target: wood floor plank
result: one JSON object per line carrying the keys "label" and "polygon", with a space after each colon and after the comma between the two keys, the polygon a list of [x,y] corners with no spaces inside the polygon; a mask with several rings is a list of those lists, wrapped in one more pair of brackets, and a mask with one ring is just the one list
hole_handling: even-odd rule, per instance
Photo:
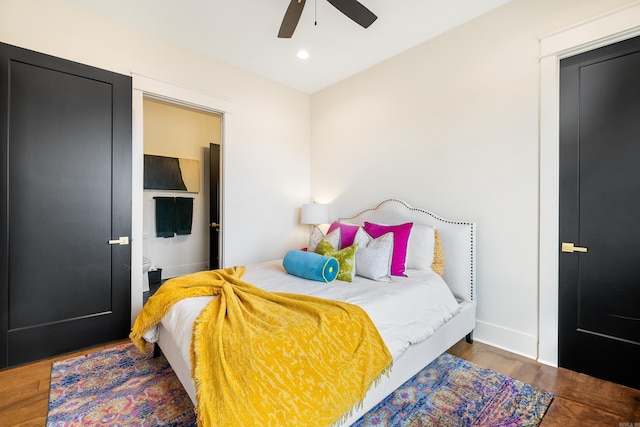
{"label": "wood floor plank", "polygon": [[25,365],[0,371],[0,385],[3,387],[9,387],[33,380],[33,378],[41,378],[48,377],[50,374],[51,362],[37,362],[30,365]]}
{"label": "wood floor plank", "polygon": [[540,427],[564,427],[568,426],[601,427],[607,426],[618,427],[621,422],[625,421],[625,417],[600,410],[591,406],[582,404],[582,403],[560,397],[555,397],[542,422]]}
{"label": "wood floor plank", "polygon": [[579,402],[583,405],[595,408],[603,408],[610,413],[619,414],[626,418],[632,418],[640,396],[640,391],[565,369],[559,368],[555,370],[547,369],[537,378],[533,381],[536,386],[554,391],[557,395],[569,400]]}
{"label": "wood floor plank", "polygon": [[46,423],[48,400],[48,390],[46,391],[26,396],[14,403],[7,408],[0,409],[0,426],[4,427],[25,426],[33,425],[34,426],[44,426]]}
{"label": "wood floor plank", "polygon": [[[33,380],[17,384],[12,387],[0,387],[0,411],[14,407],[19,403],[33,396],[37,396],[41,392],[40,387],[40,382],[37,378]],[[48,388],[43,391],[48,393]]]}

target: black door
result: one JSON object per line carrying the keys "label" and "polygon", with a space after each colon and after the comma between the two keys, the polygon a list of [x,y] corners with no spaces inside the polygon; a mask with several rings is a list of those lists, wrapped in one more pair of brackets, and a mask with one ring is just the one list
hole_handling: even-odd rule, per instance
{"label": "black door", "polygon": [[640,357],[640,229],[640,38],[635,38],[560,61],[560,188],[559,341],[559,365],[574,370],[640,389],[640,370],[636,368]]}
{"label": "black door", "polygon": [[220,145],[211,143],[210,146],[210,230],[210,270],[216,269],[220,268],[219,249],[220,221],[220,187],[219,183],[220,177]]}
{"label": "black door", "polygon": [[131,230],[131,78],[4,44],[0,44],[0,165],[0,367],[6,367],[126,337],[130,329],[130,245],[112,242],[122,237],[125,244]]}

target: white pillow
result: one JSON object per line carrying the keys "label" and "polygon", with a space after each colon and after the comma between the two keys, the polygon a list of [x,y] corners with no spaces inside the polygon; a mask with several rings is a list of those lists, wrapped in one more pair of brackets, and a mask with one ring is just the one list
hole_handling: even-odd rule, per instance
{"label": "white pillow", "polygon": [[315,252],[318,245],[323,238],[329,241],[334,248],[339,248],[340,242],[340,229],[336,229],[329,233],[325,236],[322,232],[318,227],[314,227],[314,228],[310,236],[309,241],[307,248],[307,252]]}
{"label": "white pillow", "polygon": [[408,242],[406,260],[406,268],[410,269],[427,270],[431,270],[434,259],[435,241],[435,228],[430,226],[414,225],[411,230]]}
{"label": "white pillow", "polygon": [[393,233],[389,232],[375,239],[370,236],[361,226],[357,231],[354,240],[354,244],[359,244],[358,249],[355,255],[355,265],[356,275],[378,281],[391,282],[390,272],[393,248]]}

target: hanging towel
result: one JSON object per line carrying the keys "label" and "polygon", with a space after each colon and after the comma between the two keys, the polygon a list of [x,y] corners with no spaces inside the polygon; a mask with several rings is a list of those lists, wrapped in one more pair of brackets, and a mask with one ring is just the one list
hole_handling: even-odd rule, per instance
{"label": "hanging towel", "polygon": [[186,235],[191,234],[192,225],[193,209],[193,198],[175,197],[175,231],[177,235]]}
{"label": "hanging towel", "polygon": [[174,237],[175,229],[175,220],[176,214],[175,201],[175,197],[154,197],[155,201],[156,236],[167,238]]}

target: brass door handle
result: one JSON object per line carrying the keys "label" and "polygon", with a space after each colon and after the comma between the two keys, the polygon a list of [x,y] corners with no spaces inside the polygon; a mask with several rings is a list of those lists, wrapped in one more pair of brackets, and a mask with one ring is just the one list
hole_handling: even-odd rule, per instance
{"label": "brass door handle", "polygon": [[128,245],[129,243],[129,237],[127,236],[121,236],[123,237],[119,237],[119,239],[111,240],[108,241],[109,245]]}
{"label": "brass door handle", "polygon": [[210,227],[215,228],[213,227],[218,227],[221,225],[218,223],[212,222],[210,225]]}
{"label": "brass door handle", "polygon": [[587,248],[585,247],[575,246],[574,243],[569,242],[571,243],[562,242],[562,246],[561,248],[562,252],[566,252],[570,253],[577,252],[587,252]]}

